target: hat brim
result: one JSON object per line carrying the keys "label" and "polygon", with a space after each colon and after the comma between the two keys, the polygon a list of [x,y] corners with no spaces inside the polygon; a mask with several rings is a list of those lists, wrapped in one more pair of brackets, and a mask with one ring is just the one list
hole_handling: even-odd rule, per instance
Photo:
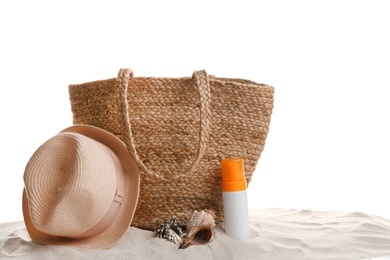
{"label": "hat brim", "polygon": [[138,200],[140,185],[140,172],[134,159],[129,153],[124,143],[118,138],[107,131],[93,126],[85,125],[74,125],[61,131],[61,133],[67,132],[78,133],[95,140],[109,147],[118,157],[126,170],[126,185],[123,203],[115,220],[108,229],[96,236],[84,239],[68,238],[54,236],[40,231],[36,229],[31,219],[28,204],[28,199],[25,191],[23,191],[22,205],[25,224],[28,232],[33,241],[41,244],[62,245],[72,246],[81,248],[92,249],[105,249],[110,247],[120,239],[129,227],[133,218],[136,208]]}

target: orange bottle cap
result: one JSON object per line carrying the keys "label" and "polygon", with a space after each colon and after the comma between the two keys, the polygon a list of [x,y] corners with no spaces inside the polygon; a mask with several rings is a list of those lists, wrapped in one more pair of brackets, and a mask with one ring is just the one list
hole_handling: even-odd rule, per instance
{"label": "orange bottle cap", "polygon": [[223,159],[221,164],[222,168],[222,191],[226,192],[237,191],[242,191],[246,190],[247,186],[245,179],[244,168],[244,162],[242,158],[233,158],[229,159]]}

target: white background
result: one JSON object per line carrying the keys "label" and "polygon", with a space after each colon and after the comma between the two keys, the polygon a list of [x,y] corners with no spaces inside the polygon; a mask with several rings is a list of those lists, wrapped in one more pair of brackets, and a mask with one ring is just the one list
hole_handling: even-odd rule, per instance
{"label": "white background", "polygon": [[131,67],[136,76],[160,76],[167,77],[190,76],[194,70],[206,69],[208,73],[222,77],[243,78],[275,86],[275,102],[268,139],[248,190],[250,208],[293,208],[317,210],[335,210],[362,211],[390,219],[389,193],[390,159],[390,129],[389,124],[390,102],[390,15],[387,1],[137,1],[45,1],[0,1],[0,111],[1,115],[0,142],[0,222],[22,220],[21,201],[24,168],[32,154],[42,143],[72,123],[68,88],[69,84],[116,77],[119,67]]}

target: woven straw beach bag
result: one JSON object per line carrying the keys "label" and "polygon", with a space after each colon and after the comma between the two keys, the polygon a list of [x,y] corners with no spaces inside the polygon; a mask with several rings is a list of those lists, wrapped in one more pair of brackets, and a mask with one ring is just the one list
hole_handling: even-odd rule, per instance
{"label": "woven straw beach bag", "polygon": [[74,124],[87,124],[102,128],[119,137],[126,145],[129,151],[135,158],[141,173],[141,185],[137,209],[131,225],[139,228],[153,230],[164,221],[175,215],[178,221],[185,224],[194,210],[212,209],[216,214],[216,223],[223,221],[221,178],[221,160],[227,158],[244,158],[246,182],[251,182],[253,172],[265,145],[265,141],[268,133],[273,105],[274,87],[241,79],[219,78],[207,75],[206,71],[195,71],[192,77],[175,78],[135,77],[130,69],[120,69],[117,78],[102,80],[69,86],[69,91]]}

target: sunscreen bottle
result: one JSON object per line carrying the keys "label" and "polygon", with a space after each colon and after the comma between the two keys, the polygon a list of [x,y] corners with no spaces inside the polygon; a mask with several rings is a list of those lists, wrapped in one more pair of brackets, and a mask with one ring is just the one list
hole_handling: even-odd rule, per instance
{"label": "sunscreen bottle", "polygon": [[244,174],[244,162],[242,158],[222,159],[222,182],[224,225],[225,231],[228,236],[239,241],[248,241],[250,238],[250,232],[248,208],[247,193],[247,186]]}

